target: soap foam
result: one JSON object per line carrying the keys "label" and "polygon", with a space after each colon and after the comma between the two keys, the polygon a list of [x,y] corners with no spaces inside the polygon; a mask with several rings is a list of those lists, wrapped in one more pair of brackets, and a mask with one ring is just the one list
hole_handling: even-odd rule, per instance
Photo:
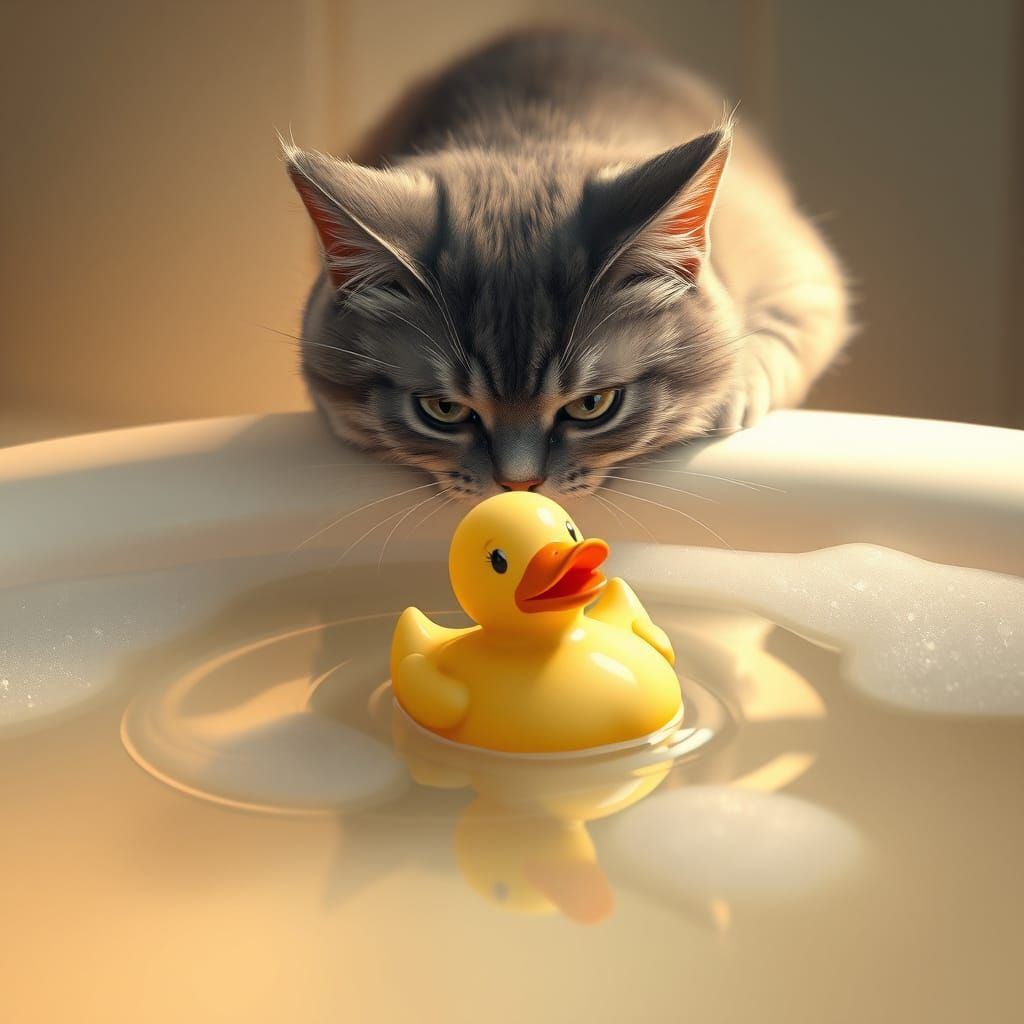
{"label": "soap foam", "polygon": [[851,687],[880,702],[909,711],[973,716],[1024,715],[1024,579],[975,569],[931,563],[898,551],[869,545],[855,544],[796,554],[756,553],[687,547],[621,546],[613,567],[647,597],[748,610],[767,617],[812,640],[841,650],[844,676]]}
{"label": "soap foam", "polygon": [[236,592],[278,571],[278,562],[269,566],[255,561],[237,560],[152,572],[47,583],[0,590],[0,732],[19,730],[73,713],[103,697],[115,679],[120,662],[134,651],[157,643],[213,611]]}

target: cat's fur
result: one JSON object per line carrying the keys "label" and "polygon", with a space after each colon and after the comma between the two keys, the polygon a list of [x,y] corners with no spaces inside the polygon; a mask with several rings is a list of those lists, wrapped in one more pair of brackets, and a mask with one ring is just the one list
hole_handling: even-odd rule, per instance
{"label": "cat's fur", "polygon": [[[588,492],[621,460],[716,429],[749,425],[771,407],[798,403],[848,335],[846,294],[838,265],[814,226],[799,212],[779,172],[755,140],[723,119],[723,103],[699,80],[651,52],[608,36],[572,31],[539,31],[504,38],[413,88],[350,162],[285,146],[289,171],[319,231],[325,268],[313,288],[303,321],[302,366],[314,399],[338,435],[381,456],[427,468],[457,494],[476,496],[537,479],[554,495]],[[579,396],[611,387],[624,389],[613,418],[592,428],[567,419],[558,411]],[[474,419],[455,429],[435,429],[416,410],[415,396],[444,397],[473,408]]]}

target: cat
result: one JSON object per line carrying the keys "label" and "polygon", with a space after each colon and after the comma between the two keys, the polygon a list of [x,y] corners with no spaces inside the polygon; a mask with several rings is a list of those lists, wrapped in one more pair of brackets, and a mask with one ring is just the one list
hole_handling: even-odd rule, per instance
{"label": "cat", "polygon": [[799,211],[780,172],[755,137],[723,116],[724,102],[702,81],[642,46],[589,30],[528,30],[501,38],[412,88],[348,161],[284,144],[286,167],[318,234],[324,262],[303,314],[301,368],[315,403],[337,436],[387,459],[426,468],[452,497],[479,498],[502,489],[538,489],[556,497],[589,494],[621,462],[670,444],[751,425],[772,407],[796,405],[841,348],[848,334],[847,294],[839,264],[813,224]]}

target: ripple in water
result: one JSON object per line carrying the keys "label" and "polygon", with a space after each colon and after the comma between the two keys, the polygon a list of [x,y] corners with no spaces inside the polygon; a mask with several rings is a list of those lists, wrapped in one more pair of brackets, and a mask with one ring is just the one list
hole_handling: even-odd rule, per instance
{"label": "ripple in water", "polygon": [[[400,797],[411,779],[431,785],[447,773],[446,789],[456,784],[487,788],[498,777],[507,799],[512,789],[535,790],[539,779],[553,770],[565,789],[621,783],[635,773],[690,758],[721,732],[727,720],[720,703],[703,687],[684,681],[685,716],[675,727],[625,750],[576,753],[572,755],[499,755],[451,743],[419,728],[394,704],[385,681],[394,614],[360,616],[288,631],[249,642],[145,689],[132,700],[121,723],[124,747],[141,766],[166,783],[203,798],[239,806],[295,813],[353,811],[386,804]],[[456,622],[458,613],[431,613],[435,618]]]}

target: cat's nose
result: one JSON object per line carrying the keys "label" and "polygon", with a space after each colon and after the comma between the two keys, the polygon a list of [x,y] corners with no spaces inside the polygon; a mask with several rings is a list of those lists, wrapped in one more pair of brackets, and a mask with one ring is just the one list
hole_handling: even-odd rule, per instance
{"label": "cat's nose", "polygon": [[515,480],[495,478],[499,486],[506,491],[530,491],[534,490],[544,482],[543,478],[530,479],[524,480]]}

